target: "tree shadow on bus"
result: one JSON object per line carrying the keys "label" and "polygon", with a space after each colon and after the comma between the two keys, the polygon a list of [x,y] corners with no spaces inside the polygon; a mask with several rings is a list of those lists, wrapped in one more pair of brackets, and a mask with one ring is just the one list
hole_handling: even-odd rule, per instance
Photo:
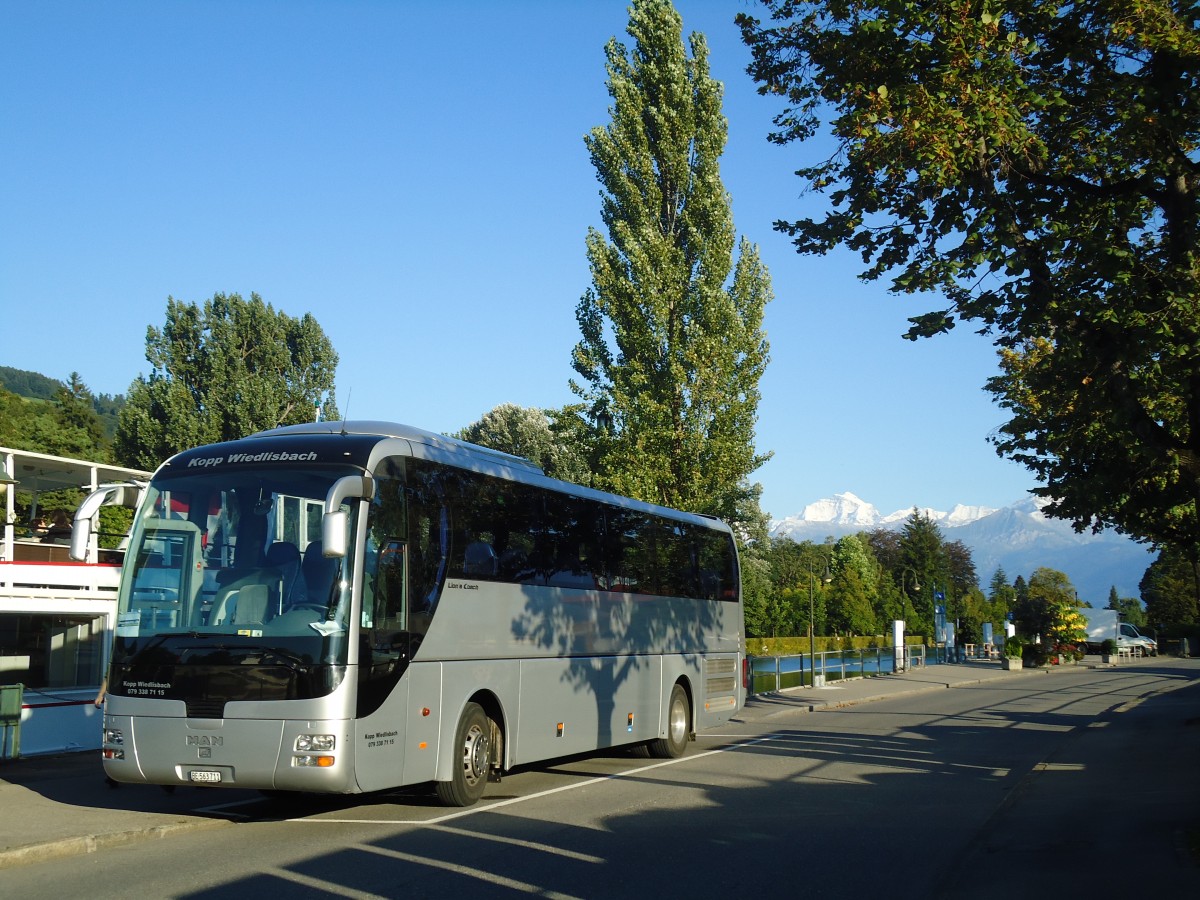
{"label": "tree shadow on bus", "polygon": [[[625,709],[647,710],[646,684],[655,684],[654,695],[650,700],[656,712],[665,703],[677,678],[686,680],[693,702],[702,695],[702,655],[724,640],[727,651],[736,652],[740,623],[726,622],[738,609],[737,604],[641,595],[612,591],[532,587],[524,589],[525,609],[511,624],[512,637],[542,669],[557,680],[558,685],[545,685],[538,700],[550,712],[578,708],[579,695],[588,695],[594,707],[589,745],[602,748],[626,741],[630,724]],[[665,682],[664,697],[656,696]],[[636,722],[637,729],[652,723]]]}

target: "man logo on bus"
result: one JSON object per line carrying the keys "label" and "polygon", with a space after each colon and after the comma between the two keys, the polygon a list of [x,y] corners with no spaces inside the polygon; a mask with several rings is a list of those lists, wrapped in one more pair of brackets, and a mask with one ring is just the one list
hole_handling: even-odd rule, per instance
{"label": "man logo on bus", "polygon": [[186,738],[186,745],[200,747],[216,747],[223,746],[223,737],[218,736],[198,735],[188,735]]}

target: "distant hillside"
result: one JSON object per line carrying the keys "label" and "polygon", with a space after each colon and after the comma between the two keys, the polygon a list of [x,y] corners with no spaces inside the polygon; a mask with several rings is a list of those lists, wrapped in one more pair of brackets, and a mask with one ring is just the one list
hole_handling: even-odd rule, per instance
{"label": "distant hillside", "polygon": [[[0,365],[0,386],[14,394],[29,400],[52,401],[56,392],[66,386],[64,382],[39,373]],[[125,403],[125,395],[94,394],[92,405],[103,425],[106,437],[111,440],[116,430],[119,414]]]}
{"label": "distant hillside", "polygon": [[63,382],[38,373],[4,366],[0,366],[0,384],[10,392],[29,399],[48,400],[53,399],[55,392],[64,386]]}

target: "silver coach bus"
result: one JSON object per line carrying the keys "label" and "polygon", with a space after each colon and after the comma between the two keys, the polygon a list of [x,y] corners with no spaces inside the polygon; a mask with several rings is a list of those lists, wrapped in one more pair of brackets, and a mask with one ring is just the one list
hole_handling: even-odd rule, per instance
{"label": "silver coach bus", "polygon": [[740,709],[745,697],[744,624],[735,544],[727,524],[550,479],[529,461],[404,426],[374,422],[327,422],[273,429],[238,441],[191,449],[172,458],[155,473],[137,514],[121,582],[104,722],[103,767],[116,781],[172,785],[189,783],[273,790],[354,793],[432,782],[442,803],[463,807],[482,797],[486,783],[516,765],[630,743],[667,758],[681,755],[697,729],[723,722]]}

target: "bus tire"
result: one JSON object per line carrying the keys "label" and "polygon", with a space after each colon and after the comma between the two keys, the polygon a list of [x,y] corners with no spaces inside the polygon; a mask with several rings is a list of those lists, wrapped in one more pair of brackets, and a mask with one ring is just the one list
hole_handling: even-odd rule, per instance
{"label": "bus tire", "polygon": [[646,745],[651,757],[666,759],[680,757],[685,753],[691,730],[691,712],[687,694],[679,683],[673,685],[668,703],[667,728],[667,737],[652,740]]}
{"label": "bus tire", "polygon": [[472,805],[482,797],[486,787],[490,765],[490,740],[491,724],[481,706],[472,702],[465,706],[456,731],[454,747],[455,765],[451,780],[435,782],[437,797],[444,806],[463,807]]}

